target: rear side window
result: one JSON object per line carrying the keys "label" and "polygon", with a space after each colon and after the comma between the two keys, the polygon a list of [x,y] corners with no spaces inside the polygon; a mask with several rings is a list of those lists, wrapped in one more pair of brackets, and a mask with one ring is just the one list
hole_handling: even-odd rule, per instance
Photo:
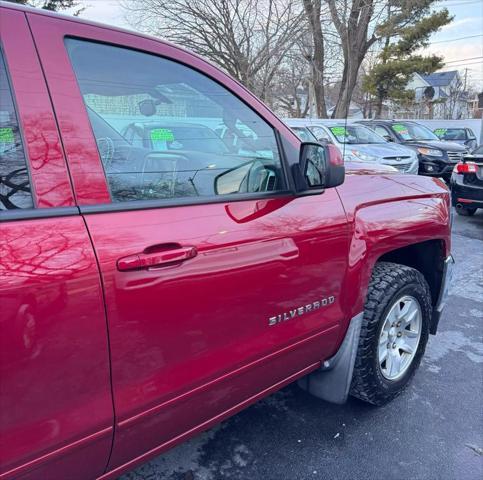
{"label": "rear side window", "polygon": [[195,70],[171,60],[125,48],[68,38],[66,44],[97,143],[113,202],[186,197],[197,197],[283,190],[284,185],[280,158],[274,129],[237,97],[215,81]]}
{"label": "rear side window", "polygon": [[30,183],[26,159],[20,133],[18,120],[14,104],[12,92],[7,73],[6,66],[2,51],[0,49],[0,210],[6,210],[24,208],[30,208],[34,207],[31,192]]}
{"label": "rear side window", "polygon": [[314,135],[315,135],[318,140],[324,140],[331,141],[331,139],[328,133],[322,128],[317,126],[312,126],[314,127],[310,127],[310,129]]}

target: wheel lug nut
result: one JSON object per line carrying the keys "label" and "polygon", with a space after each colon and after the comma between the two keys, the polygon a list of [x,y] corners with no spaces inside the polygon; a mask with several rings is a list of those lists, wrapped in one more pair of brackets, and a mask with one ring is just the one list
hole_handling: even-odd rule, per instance
{"label": "wheel lug nut", "polygon": [[397,348],[396,347],[396,343],[393,343],[392,346],[393,349]]}
{"label": "wheel lug nut", "polygon": [[401,337],[402,335],[401,331],[400,333],[399,331],[397,334],[397,337]]}
{"label": "wheel lug nut", "polygon": [[396,326],[399,327],[401,326],[401,322],[398,322]]}

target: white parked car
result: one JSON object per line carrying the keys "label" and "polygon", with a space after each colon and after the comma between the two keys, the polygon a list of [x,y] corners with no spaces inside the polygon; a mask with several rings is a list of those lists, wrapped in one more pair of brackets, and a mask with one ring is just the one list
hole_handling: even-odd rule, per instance
{"label": "white parked car", "polygon": [[346,124],[336,121],[313,119],[286,119],[285,123],[295,130],[305,127],[318,141],[332,143],[339,148],[345,160],[355,161],[372,162],[391,166],[401,172],[411,174],[418,174],[419,162],[415,151],[399,144],[388,142],[369,128],[356,124]]}

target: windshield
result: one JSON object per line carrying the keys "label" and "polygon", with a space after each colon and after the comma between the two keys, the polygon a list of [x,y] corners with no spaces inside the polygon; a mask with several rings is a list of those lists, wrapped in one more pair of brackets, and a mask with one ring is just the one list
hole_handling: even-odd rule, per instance
{"label": "windshield", "polygon": [[413,123],[405,123],[399,122],[391,125],[392,130],[395,132],[398,137],[404,141],[425,140],[439,140],[439,138],[430,130],[422,125],[417,124]]}
{"label": "windshield", "polygon": [[317,139],[310,131],[310,130],[304,127],[291,127],[291,128],[301,141],[306,142],[312,142],[317,140]]}
{"label": "windshield", "polygon": [[371,130],[363,126],[357,125],[350,125],[344,126],[331,126],[329,129],[339,143],[346,144],[381,144],[386,143],[386,140]]}
{"label": "windshield", "polygon": [[464,128],[440,128],[433,131],[440,139],[447,140],[466,140],[466,133]]}

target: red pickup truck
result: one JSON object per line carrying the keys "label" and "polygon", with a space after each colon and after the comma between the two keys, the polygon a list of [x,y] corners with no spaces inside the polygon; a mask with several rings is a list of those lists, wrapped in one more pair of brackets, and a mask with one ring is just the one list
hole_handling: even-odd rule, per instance
{"label": "red pickup truck", "polygon": [[380,406],[402,392],[420,363],[429,333],[435,333],[444,304],[453,260],[450,251],[450,199],[446,187],[437,179],[349,168],[346,175],[338,152],[316,143],[303,143],[266,107],[238,83],[201,58],[175,46],[129,32],[1,2],[0,19],[0,479],[111,479],[220,421],[296,379],[308,391],[325,400],[343,403],[349,394]]}

